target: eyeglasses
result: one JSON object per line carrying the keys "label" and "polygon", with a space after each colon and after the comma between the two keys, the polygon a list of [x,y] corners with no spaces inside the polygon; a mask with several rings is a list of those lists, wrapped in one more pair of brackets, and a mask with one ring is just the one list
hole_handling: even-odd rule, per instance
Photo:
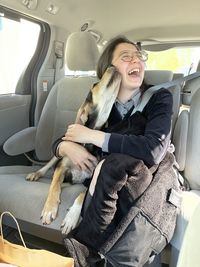
{"label": "eyeglasses", "polygon": [[143,50],[139,51],[136,51],[131,54],[123,54],[120,58],[122,61],[127,62],[131,62],[133,59],[138,58],[140,60],[144,62],[148,60],[148,54]]}

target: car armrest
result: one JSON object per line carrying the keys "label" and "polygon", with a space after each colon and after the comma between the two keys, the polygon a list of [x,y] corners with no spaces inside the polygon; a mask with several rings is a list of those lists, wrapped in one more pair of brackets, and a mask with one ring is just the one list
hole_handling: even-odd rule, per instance
{"label": "car armrest", "polygon": [[37,127],[30,127],[22,130],[13,135],[9,138],[6,141],[3,146],[4,152],[11,156],[13,156],[28,152],[34,150],[35,146],[35,139],[36,135]]}

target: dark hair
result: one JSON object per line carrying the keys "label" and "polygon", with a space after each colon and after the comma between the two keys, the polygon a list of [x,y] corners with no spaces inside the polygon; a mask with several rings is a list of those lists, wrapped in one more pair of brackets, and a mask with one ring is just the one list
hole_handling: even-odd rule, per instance
{"label": "dark hair", "polygon": [[134,45],[137,49],[137,50],[141,50],[139,46],[135,43],[126,38],[127,37],[122,36],[118,36],[110,40],[100,57],[98,61],[97,68],[97,75],[99,79],[101,79],[104,73],[108,67],[112,64],[113,54],[114,51],[117,46],[118,45],[122,43],[126,43]]}

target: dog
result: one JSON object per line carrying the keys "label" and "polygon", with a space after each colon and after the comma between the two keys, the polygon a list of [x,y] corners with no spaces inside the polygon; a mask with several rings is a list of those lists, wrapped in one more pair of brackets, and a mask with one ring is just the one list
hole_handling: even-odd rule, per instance
{"label": "dog", "polygon": [[[121,76],[114,66],[110,66],[105,72],[102,78],[90,91],[85,101],[81,106],[78,111],[75,123],[79,123],[93,129],[101,129],[105,125],[118,94],[121,82]],[[30,181],[36,181],[40,178],[43,177],[50,168],[57,164],[53,176],[45,204],[41,214],[42,224],[49,224],[56,219],[57,214],[60,201],[61,186],[66,176],[70,177],[72,183],[83,183],[87,178],[91,178],[93,172],[87,171],[81,171],[77,169],[69,159],[69,158],[65,156],[60,160],[54,156],[47,164],[36,172],[27,175],[26,179]],[[81,192],[79,196],[75,200],[73,204],[68,211],[61,226],[63,234],[67,234],[77,226],[80,216],[81,210],[85,195],[85,192]],[[92,153],[93,151],[93,146],[89,145],[85,147]]]}

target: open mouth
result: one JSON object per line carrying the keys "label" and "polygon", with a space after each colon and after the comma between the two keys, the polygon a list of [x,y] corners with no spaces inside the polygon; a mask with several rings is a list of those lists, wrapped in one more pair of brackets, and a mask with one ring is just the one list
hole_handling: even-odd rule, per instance
{"label": "open mouth", "polygon": [[134,77],[139,77],[140,76],[140,72],[139,68],[135,68],[131,70],[128,72],[128,74],[129,76]]}

